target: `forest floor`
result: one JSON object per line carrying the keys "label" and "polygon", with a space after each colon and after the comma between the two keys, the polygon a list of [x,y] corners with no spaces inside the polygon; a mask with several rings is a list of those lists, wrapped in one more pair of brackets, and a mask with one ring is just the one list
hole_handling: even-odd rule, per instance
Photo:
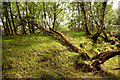
{"label": "forest floor", "polygon": [[[99,73],[94,75],[92,72],[88,72],[86,73],[81,71],[81,69],[76,70],[74,66],[74,63],[77,58],[76,58],[78,55],[67,47],[60,44],[59,41],[54,38],[53,38],[42,33],[38,34],[29,35],[11,36],[7,36],[9,37],[3,36],[2,39],[2,67],[3,71],[2,74],[3,77],[12,78],[112,78],[115,76],[120,77],[119,74],[120,70],[110,70],[111,68],[115,68],[120,67],[118,64],[118,56],[116,56],[112,58],[105,62],[102,66],[104,70],[111,73],[110,75],[103,75],[99,74]],[[101,38],[100,37],[97,43],[93,43],[89,36],[85,36],[84,33],[85,32],[68,32],[69,35],[66,35],[72,42],[82,49],[84,49],[88,54],[91,57],[96,54],[102,52],[109,50],[115,49],[118,48],[114,45],[110,45],[112,44],[106,42]]]}

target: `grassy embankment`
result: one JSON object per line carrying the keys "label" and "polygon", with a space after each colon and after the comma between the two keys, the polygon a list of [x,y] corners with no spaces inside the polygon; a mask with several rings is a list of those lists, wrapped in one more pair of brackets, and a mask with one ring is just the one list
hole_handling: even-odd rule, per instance
{"label": "grassy embankment", "polygon": [[[37,78],[41,77],[46,78],[86,78],[98,78],[107,77],[107,75],[103,76],[99,75],[100,74],[93,75],[93,73],[92,72],[88,73],[85,73],[80,70],[75,70],[74,65],[74,63],[76,59],[77,54],[73,52],[68,48],[60,44],[59,41],[51,37],[41,33],[39,34],[29,35],[13,36],[9,36],[7,37],[3,36],[2,39],[2,59],[3,73],[3,77],[5,76],[9,78]],[[114,49],[116,48],[115,45],[112,45],[109,43],[104,42],[101,38],[99,38],[102,43],[95,43],[93,44],[89,37],[86,37],[83,32],[68,32],[69,35],[66,35],[73,43],[80,47],[80,44],[82,47],[80,48],[82,48],[92,57],[94,54],[109,50],[114,48]],[[112,58],[104,63],[104,65],[102,65],[107,71],[112,73],[114,75],[118,75],[119,70],[110,70],[106,68],[114,68],[118,67],[118,56],[117,56],[113,58]],[[111,77],[113,76],[108,76]]]}

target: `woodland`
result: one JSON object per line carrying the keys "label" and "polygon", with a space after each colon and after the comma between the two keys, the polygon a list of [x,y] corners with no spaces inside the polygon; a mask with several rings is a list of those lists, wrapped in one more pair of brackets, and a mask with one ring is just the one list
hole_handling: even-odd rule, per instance
{"label": "woodland", "polygon": [[1,2],[2,11],[0,23],[2,32],[2,78],[25,78],[56,79],[61,78],[59,79],[85,78],[89,79],[90,78],[112,78],[112,80],[119,78],[120,64],[119,65],[120,53],[120,24],[118,12],[118,8],[112,9],[113,3],[114,2],[106,0],[103,2],[99,2],[95,1],[89,2],[80,2],[82,1],[74,2],[60,2],[62,1],[54,2]]}

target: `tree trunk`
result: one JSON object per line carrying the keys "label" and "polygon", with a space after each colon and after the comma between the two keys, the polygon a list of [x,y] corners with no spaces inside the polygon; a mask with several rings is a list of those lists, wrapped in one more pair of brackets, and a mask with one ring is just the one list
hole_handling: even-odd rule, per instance
{"label": "tree trunk", "polygon": [[78,31],[80,28],[80,4],[81,3],[77,2],[78,13],[79,17],[78,26]]}
{"label": "tree trunk", "polygon": [[14,33],[17,34],[16,28],[14,22],[13,16],[12,13],[10,1],[9,3],[10,13],[13,26],[14,29]]}
{"label": "tree trunk", "polygon": [[5,10],[6,8],[6,15],[10,28],[12,36],[13,34],[13,30],[11,24],[11,22],[9,16],[8,9],[7,8],[8,4],[6,2]]}
{"label": "tree trunk", "polygon": [[53,29],[55,29],[56,21],[56,2],[53,7],[54,11],[54,18],[53,25]]}
{"label": "tree trunk", "polygon": [[23,30],[22,34],[26,34],[25,27],[20,13],[18,2],[16,2],[17,9],[19,17],[21,21]]}
{"label": "tree trunk", "polygon": [[3,2],[3,4],[5,12],[6,24],[6,30],[8,35],[10,35],[10,30],[8,24],[8,16],[6,12],[7,12],[7,10],[6,6],[7,6],[6,2]]}
{"label": "tree trunk", "polygon": [[82,13],[83,20],[83,24],[85,28],[86,31],[84,32],[89,35],[90,35],[90,33],[88,29],[87,24],[86,13],[84,7],[84,2],[81,2],[80,5]]}
{"label": "tree trunk", "polygon": [[99,37],[102,31],[104,19],[104,14],[105,16],[104,12],[105,14],[105,10],[107,3],[108,2],[103,2],[101,15],[100,26],[98,31],[97,32],[92,38],[94,41],[95,42],[96,42],[98,37]]}
{"label": "tree trunk", "polygon": [[[91,16],[88,12],[88,14],[90,17],[91,21],[91,25],[90,26],[92,31],[92,35],[93,35],[94,29],[93,22],[94,18],[92,14],[91,3],[92,2],[89,2],[90,6],[89,10],[90,8],[89,12],[90,10]],[[95,21],[95,23],[96,23],[96,22]]]}
{"label": "tree trunk", "polygon": [[14,36],[12,27],[11,25],[11,22],[8,14],[8,20],[11,32],[12,36],[13,34]]}
{"label": "tree trunk", "polygon": [[[33,35],[35,32],[34,28],[34,24],[31,24],[32,32]],[[29,7],[30,14],[32,14],[33,16],[33,14],[30,8]]]}
{"label": "tree trunk", "polygon": [[8,24],[8,20],[6,16],[6,29],[9,36],[10,34],[10,30]]}
{"label": "tree trunk", "polygon": [[[100,26],[95,19],[92,13],[91,9],[90,8],[90,14],[88,13],[89,15],[92,19],[92,21],[93,19],[98,28],[100,27]],[[101,37],[105,39],[107,41],[109,41],[107,36],[104,30],[102,28],[102,32],[104,36],[105,37],[101,36]],[[91,3],[90,4],[91,6]],[[97,9],[98,9],[98,8],[97,7]],[[98,14],[98,13],[97,12],[97,14]],[[98,17],[99,19],[99,16]],[[92,23],[92,25],[93,25],[93,24]]]}
{"label": "tree trunk", "polygon": [[[92,30],[92,36],[93,34],[93,21],[89,14],[88,12],[88,14],[90,18],[89,17],[91,25],[90,26],[90,30]],[[91,2],[89,2],[90,6],[90,10],[91,14],[92,12],[91,9],[92,11],[91,6]]]}
{"label": "tree trunk", "polygon": [[[28,2],[24,2],[26,3],[26,14],[28,20]],[[30,23],[28,23],[29,32],[31,35],[31,30]]]}
{"label": "tree trunk", "polygon": [[44,2],[43,1],[43,6],[44,16],[45,22],[44,20],[45,29],[47,27],[46,20],[46,7]]}
{"label": "tree trunk", "polygon": [[6,17],[8,21],[10,28],[12,36],[13,34],[13,32],[10,20],[7,7],[8,4],[6,2],[5,5]]}
{"label": "tree trunk", "polygon": [[2,21],[5,34],[6,35],[8,35],[7,31],[5,27],[3,16],[1,16],[1,21]]}

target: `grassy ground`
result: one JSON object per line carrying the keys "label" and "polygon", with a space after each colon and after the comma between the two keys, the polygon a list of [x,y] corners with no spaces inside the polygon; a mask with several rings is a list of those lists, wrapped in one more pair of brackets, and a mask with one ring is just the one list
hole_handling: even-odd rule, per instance
{"label": "grassy ground", "polygon": [[[7,36],[9,37],[3,36],[2,41],[2,61],[3,77],[12,78],[94,78],[113,77],[106,75],[102,76],[99,74],[93,75],[93,72],[85,73],[80,70],[75,70],[74,66],[74,62],[78,54],[75,53],[67,47],[61,45],[58,40],[55,39],[42,33],[38,34],[30,35],[12,36]],[[115,50],[116,46],[114,45],[109,44],[111,43],[105,43],[107,42],[96,44],[98,43],[93,44],[91,38],[90,40],[89,36],[86,37],[83,32],[68,32],[69,35],[66,35],[73,43],[82,48],[88,53],[91,57],[97,53],[109,50],[114,48]],[[117,56],[113,58],[112,58],[104,63],[102,66],[103,66],[105,70],[111,73],[114,75],[118,76],[118,70],[114,70],[114,71],[107,69],[110,68],[114,68],[118,67],[118,56]],[[101,40],[99,41],[104,41],[100,39],[102,38],[98,38]]]}

